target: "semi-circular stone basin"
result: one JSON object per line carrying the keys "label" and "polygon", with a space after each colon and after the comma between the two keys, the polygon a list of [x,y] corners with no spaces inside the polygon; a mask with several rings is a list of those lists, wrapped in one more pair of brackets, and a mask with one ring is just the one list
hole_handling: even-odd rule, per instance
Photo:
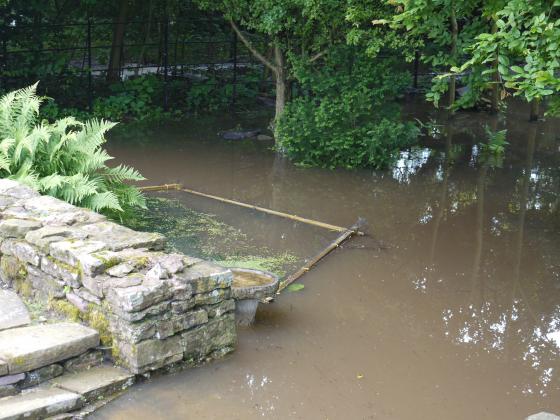
{"label": "semi-circular stone basin", "polygon": [[236,302],[236,321],[238,325],[247,326],[252,324],[254,320],[259,301],[274,296],[279,286],[279,277],[272,273],[259,270],[237,268],[233,268],[232,296]]}

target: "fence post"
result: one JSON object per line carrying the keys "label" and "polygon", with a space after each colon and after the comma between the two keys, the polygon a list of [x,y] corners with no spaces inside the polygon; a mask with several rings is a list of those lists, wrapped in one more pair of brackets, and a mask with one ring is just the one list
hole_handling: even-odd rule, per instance
{"label": "fence post", "polygon": [[88,16],[87,25],[87,60],[88,66],[87,70],[88,74],[88,107],[90,112],[94,111],[93,110],[93,95],[92,72],[92,64],[91,41],[91,25],[92,25],[90,16]]}
{"label": "fence post", "polygon": [[238,65],[237,60],[237,34],[232,30],[232,45],[233,67],[233,80],[232,85],[233,83],[232,96],[232,107],[235,107],[236,97],[237,74],[237,69]]}
{"label": "fence post", "polygon": [[168,53],[169,21],[167,11],[167,2],[165,2],[164,7],[164,46],[163,53],[164,75],[164,82],[163,103],[163,107],[166,112],[168,109]]}
{"label": "fence post", "polygon": [[414,67],[414,71],[413,88],[416,89],[418,88],[418,81],[419,63],[420,55],[418,51],[415,51]]}

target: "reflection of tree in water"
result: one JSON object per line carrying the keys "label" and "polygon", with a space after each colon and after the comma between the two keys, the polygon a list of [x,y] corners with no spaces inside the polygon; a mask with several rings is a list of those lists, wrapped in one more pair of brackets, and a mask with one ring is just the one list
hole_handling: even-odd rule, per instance
{"label": "reflection of tree in water", "polygon": [[[429,242],[419,244],[425,258],[418,261],[422,270],[404,275],[412,278],[411,286],[430,300],[441,314],[443,334],[453,343],[467,349],[467,359],[473,362],[486,355],[496,359],[514,379],[517,391],[525,395],[555,396],[560,388],[560,262],[558,258],[558,239],[560,176],[557,154],[535,153],[538,124],[527,125],[527,137],[509,139],[512,144],[504,161],[504,169],[494,169],[492,161],[486,161],[477,148],[469,147],[460,128],[447,126],[444,154],[418,155],[410,154],[411,162],[400,166],[414,168],[401,181],[410,186],[426,178],[426,171],[433,170],[434,188],[428,189],[416,222],[427,230],[417,237]],[[419,248],[413,248],[410,258],[415,258]],[[458,150],[464,150],[469,156],[457,156]]]}
{"label": "reflection of tree in water", "polygon": [[[445,308],[442,312],[444,334],[456,344],[469,346],[473,352],[480,350],[492,354],[506,363],[513,361],[522,365],[526,371],[533,374],[520,375],[520,378],[535,378],[529,382],[520,384],[519,391],[525,394],[537,394],[546,396],[550,390],[558,388],[560,382],[558,374],[560,350],[560,304],[544,302],[554,286],[546,273],[531,278],[522,276],[522,263],[525,259],[524,246],[527,240],[525,233],[528,209],[538,212],[552,207],[534,204],[542,197],[534,180],[546,178],[535,174],[539,173],[533,166],[537,125],[532,125],[528,134],[526,158],[522,173],[517,181],[513,196],[517,203],[510,203],[509,209],[517,213],[516,232],[513,242],[512,272],[508,282],[502,274],[501,279],[494,275],[492,260],[488,266],[484,266],[485,249],[491,245],[484,245],[485,233],[485,192],[489,166],[484,163],[479,164],[476,191],[476,207],[473,262],[471,270],[471,283],[468,302],[458,306]],[[536,252],[534,258],[540,260],[540,267],[544,262]],[[547,182],[554,185],[554,180],[550,177]],[[495,262],[497,256],[490,256]],[[509,251],[501,249],[496,252]],[[436,223],[435,229],[440,230]]]}

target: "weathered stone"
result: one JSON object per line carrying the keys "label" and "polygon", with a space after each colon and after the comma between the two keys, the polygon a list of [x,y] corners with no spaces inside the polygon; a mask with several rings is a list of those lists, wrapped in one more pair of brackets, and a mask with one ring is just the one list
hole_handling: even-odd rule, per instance
{"label": "weathered stone", "polygon": [[102,241],[106,243],[108,248],[113,251],[119,251],[128,248],[145,248],[155,250],[163,249],[165,242],[165,238],[161,234],[155,233],[137,232],[131,229],[116,224],[111,222],[103,222],[82,226],[82,230],[90,235],[91,239]]}
{"label": "weathered stone", "polygon": [[38,221],[18,219],[9,219],[0,221],[0,236],[7,238],[22,238],[30,231],[38,229],[42,227],[42,223]]}
{"label": "weathered stone", "polygon": [[137,322],[142,320],[149,316],[153,316],[158,315],[164,313],[168,311],[170,307],[170,302],[165,301],[147,308],[141,311],[135,312],[127,312],[116,306],[111,306],[111,310],[114,315],[120,318],[125,321],[132,322]]}
{"label": "weathered stone", "polygon": [[170,357],[175,356],[182,356],[183,352],[182,341],[180,336],[175,336],[162,340],[153,339],[146,340],[136,344],[120,341],[117,342],[120,357],[125,360],[127,364],[134,373],[142,373],[148,370],[162,367],[164,362]]}
{"label": "weathered stone", "polygon": [[230,299],[231,295],[231,291],[228,287],[228,289],[216,289],[208,293],[193,294],[193,298],[195,303],[195,306],[216,304],[225,300]]}
{"label": "weathered stone", "polygon": [[175,313],[182,313],[194,307],[194,300],[186,300],[182,301],[175,301],[171,302],[172,311]]}
{"label": "weathered stone", "polygon": [[76,207],[50,196],[40,196],[26,200],[24,204],[25,209],[31,213],[36,218],[41,221],[46,225],[54,226],[73,225],[79,223],[93,223],[105,220],[105,217],[92,211]]}
{"label": "weathered stone", "polygon": [[172,291],[172,295],[174,300],[179,300],[183,301],[191,298],[193,293],[192,286],[190,283],[184,282],[175,278],[173,278],[168,281]]}
{"label": "weathered stone", "polygon": [[50,244],[56,242],[67,240],[83,240],[87,238],[87,233],[83,232],[79,228],[67,226],[52,226],[48,225],[39,229],[28,232],[25,236],[26,241],[34,245],[44,252],[48,251]]}
{"label": "weathered stone", "polygon": [[138,286],[142,284],[144,280],[144,275],[139,273],[132,273],[127,276],[120,278],[113,278],[109,277],[104,279],[102,285],[102,289],[105,296],[110,289],[119,288],[127,288],[133,286]]}
{"label": "weathered stone", "polygon": [[64,370],[62,366],[58,364],[53,364],[39,369],[34,370],[26,373],[25,379],[18,384],[18,388],[24,389],[35,386],[52,379],[63,374]]}
{"label": "weathered stone", "polygon": [[153,280],[168,279],[170,274],[167,269],[164,268],[160,263],[156,263],[145,275],[146,279]]}
{"label": "weathered stone", "polygon": [[80,280],[81,274],[79,269],[62,261],[56,259],[50,256],[46,256],[41,259],[41,270],[48,274],[52,276],[60,279],[70,286],[74,288],[78,288],[81,284]]}
{"label": "weathered stone", "polygon": [[0,377],[6,375],[8,375],[8,367],[7,363],[1,360],[0,361]]}
{"label": "weathered stone", "polygon": [[10,375],[39,368],[68,358],[74,357],[99,344],[99,334],[94,330],[79,324],[67,323],[56,323],[23,327],[7,330],[0,332],[0,359],[7,363]]}
{"label": "weathered stone", "polygon": [[92,276],[103,272],[107,267],[108,258],[100,255],[96,257],[92,253],[98,253],[106,248],[106,244],[100,241],[86,240],[66,240],[68,241],[55,242],[50,244],[49,248],[51,256],[73,267],[79,267],[84,274]]}
{"label": "weathered stone", "polygon": [[125,389],[132,385],[135,377],[123,369],[111,366],[100,366],[84,371],[75,373],[67,374],[53,380],[52,383],[56,387],[80,394],[89,402],[105,397],[114,393]]}
{"label": "weathered stone", "polygon": [[113,307],[117,307],[126,312],[136,312],[168,299],[171,295],[171,291],[167,283],[159,280],[153,281],[146,279],[141,285],[124,288],[111,289],[106,297]]}
{"label": "weathered stone", "polygon": [[0,195],[0,211],[3,210],[4,210],[8,207],[13,205],[17,200],[16,198]]}
{"label": "weathered stone", "polygon": [[102,351],[98,350],[91,350],[78,356],[70,359],[64,362],[63,365],[65,371],[73,373],[76,372],[86,370],[99,365],[103,363],[104,357]]}
{"label": "weathered stone", "polygon": [[132,343],[138,343],[144,340],[154,337],[156,330],[157,319],[148,319],[133,323],[124,321],[118,317],[114,316],[109,318],[111,329],[115,335],[119,337],[119,339]]}
{"label": "weathered stone", "polygon": [[85,289],[81,288],[75,291],[75,292],[79,297],[88,302],[97,305],[101,305],[101,300],[93,294],[89,292]]}
{"label": "weathered stone", "polygon": [[38,192],[27,186],[16,181],[11,180],[4,178],[0,180],[0,195],[9,197],[17,199],[27,199],[39,196]]}
{"label": "weathered stone", "polygon": [[177,273],[176,277],[181,281],[190,283],[193,288],[193,293],[205,293],[220,288],[227,288],[231,287],[233,276],[232,272],[228,269],[209,262],[199,262],[188,268],[182,273]]}
{"label": "weathered stone", "polygon": [[184,255],[178,254],[168,254],[158,258],[158,263],[170,274],[174,274],[180,271],[183,271],[185,267]]}
{"label": "weathered stone", "polygon": [[0,386],[0,399],[8,396],[12,396],[18,394],[19,390],[16,386],[12,385],[2,385],[4,386]]}
{"label": "weathered stone", "polygon": [[48,387],[39,387],[37,389],[13,396],[0,399],[0,420],[42,419],[62,413],[75,410],[79,408],[83,405],[82,397],[78,394],[55,388]]}
{"label": "weathered stone", "polygon": [[27,266],[27,279],[31,284],[34,290],[38,293],[38,297],[44,301],[54,298],[63,298],[65,295],[65,289],[66,285],[65,282],[45,273],[33,266]]}
{"label": "weathered stone", "polygon": [[89,308],[89,305],[87,301],[86,301],[76,294],[72,292],[69,292],[65,294],[66,299],[82,313],[87,313]]}
{"label": "weathered stone", "polygon": [[0,259],[0,278],[2,282],[10,286],[14,280],[19,277],[25,275],[25,266],[16,258],[12,256],[3,255]]}
{"label": "weathered stone", "polygon": [[[0,289],[0,331],[29,324],[31,321],[28,310],[17,294],[11,291]],[[2,366],[0,361],[0,375],[2,371]]]}
{"label": "weathered stone", "polygon": [[225,300],[217,304],[204,306],[204,308],[207,312],[209,318],[219,317],[227,313],[231,312],[235,310],[235,303],[234,299]]}
{"label": "weathered stone", "polygon": [[200,360],[212,352],[227,347],[234,347],[237,341],[235,321],[234,314],[227,314],[221,317],[212,319],[207,323],[187,331],[182,334],[182,342],[185,358],[188,359]]}
{"label": "weathered stone", "polygon": [[6,239],[8,240],[3,241],[0,247],[1,253],[7,255],[14,256],[20,260],[39,267],[40,257],[38,251],[31,245],[25,242],[11,239]]}
{"label": "weathered stone", "polygon": [[135,267],[134,263],[126,261],[122,263],[118,264],[113,267],[109,268],[106,272],[111,276],[120,278],[124,277],[133,271],[134,271]]}
{"label": "weathered stone", "polygon": [[0,377],[0,386],[4,386],[16,384],[21,381],[25,380],[25,373],[18,373],[20,374],[15,374],[11,375],[3,376]]}
{"label": "weathered stone", "polygon": [[163,339],[171,336],[177,333],[208,322],[208,316],[205,310],[201,309],[191,312],[185,313],[171,317],[170,319],[162,320],[155,323],[156,329],[155,337],[159,339]]}

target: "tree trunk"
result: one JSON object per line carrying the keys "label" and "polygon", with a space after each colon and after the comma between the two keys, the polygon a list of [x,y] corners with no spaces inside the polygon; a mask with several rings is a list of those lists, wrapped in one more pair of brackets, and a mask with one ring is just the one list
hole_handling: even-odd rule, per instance
{"label": "tree trunk", "polygon": [[124,36],[125,35],[126,21],[128,13],[128,0],[119,0],[119,13],[117,18],[113,24],[113,36],[109,63],[106,78],[108,82],[115,82],[120,80],[120,71],[122,56]]}
{"label": "tree trunk", "polygon": [[287,87],[288,87],[286,71],[285,60],[284,55],[279,45],[277,43],[274,48],[275,61],[276,67],[275,73],[276,85],[276,99],[275,116],[274,121],[276,125],[279,119],[282,115],[284,111],[287,100],[287,94],[288,96]]}
{"label": "tree trunk", "polygon": [[531,104],[529,121],[534,122],[534,121],[538,121],[539,115],[539,102],[541,102],[537,99],[533,99],[530,104],[530,106]]}
{"label": "tree trunk", "polygon": [[[452,1],[451,6],[451,18],[450,16],[451,24],[451,32],[452,37],[451,44],[451,56],[453,65],[456,65],[457,46],[458,30],[458,26],[455,11],[454,3]],[[455,102],[456,92],[456,77],[451,75],[449,82],[449,108],[451,109]]]}

